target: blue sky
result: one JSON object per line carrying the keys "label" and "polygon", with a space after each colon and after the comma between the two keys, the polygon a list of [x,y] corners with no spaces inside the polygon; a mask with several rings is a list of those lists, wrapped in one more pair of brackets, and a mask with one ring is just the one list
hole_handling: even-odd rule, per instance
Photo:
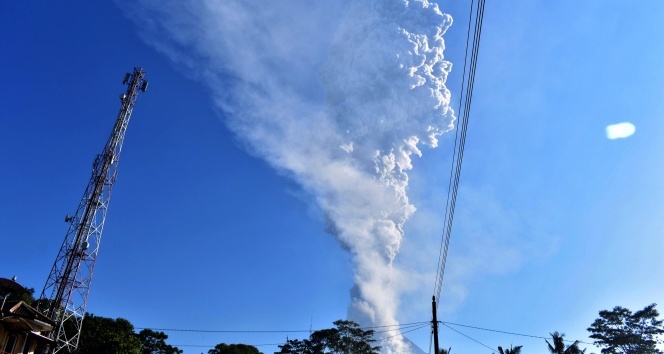
{"label": "blue sky", "polygon": [[[126,3],[34,4],[26,2],[3,2],[0,9],[4,72],[1,116],[0,233],[4,251],[0,266],[4,277],[18,276],[20,282],[40,292],[66,230],[64,215],[73,213],[87,182],[94,155],[101,150],[117,114],[122,75],[136,65],[145,68],[151,87],[141,96],[129,126],[95,272],[88,310],[98,315],[128,318],[136,327],[261,330],[324,328],[348,313],[355,261],[325,230],[325,216],[316,198],[297,176],[265,159],[265,153],[241,136],[226,112],[219,108],[219,98],[235,95],[232,70],[211,79],[204,74],[230,68],[223,60],[247,61],[251,53],[215,53],[215,37],[192,44],[186,33],[209,22],[191,23],[186,16],[170,33],[159,28],[172,5],[143,1],[140,7]],[[664,51],[661,1],[520,2],[487,4],[461,183],[440,314],[445,321],[535,335],[558,331],[589,343],[585,330],[600,310],[619,305],[635,310],[653,302],[664,304],[663,220],[661,133],[664,129],[664,68],[660,59]],[[422,147],[423,158],[414,157],[408,188],[409,201],[418,209],[405,224],[405,234],[395,264],[414,279],[402,284],[396,319],[403,323],[427,321],[440,239],[453,135],[443,134],[438,149]],[[292,66],[275,61],[281,72],[259,71],[267,83],[288,76],[300,101],[317,102],[324,97],[316,76],[329,53],[333,35],[323,30],[340,26],[347,2],[323,2],[319,8],[300,0],[273,8],[267,3],[257,14],[290,14],[275,23],[261,23],[266,18],[237,18],[237,28],[258,22],[260,29],[235,41],[272,44],[293,57]],[[445,58],[454,64],[447,85],[457,106],[469,2],[439,1],[440,9],[455,19],[445,36]],[[283,343],[284,334],[228,334],[168,332],[171,344],[212,345],[222,342]],[[456,328],[488,346],[524,345],[524,353],[545,352],[544,340]],[[459,353],[481,353],[489,350],[445,328],[440,341]],[[622,122],[633,122],[637,132],[627,139],[607,140],[605,126]],[[430,339],[427,328],[408,333],[426,351]],[[186,353],[200,353],[207,348],[183,347]],[[274,352],[275,346],[264,346],[263,352]],[[307,45],[289,41],[300,37]]]}

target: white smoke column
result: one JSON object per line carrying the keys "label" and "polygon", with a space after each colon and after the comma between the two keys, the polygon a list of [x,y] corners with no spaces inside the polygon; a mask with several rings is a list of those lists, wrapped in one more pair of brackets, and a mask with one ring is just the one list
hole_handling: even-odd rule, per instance
{"label": "white smoke column", "polygon": [[[357,2],[352,5],[338,32],[329,58],[321,70],[321,81],[324,87],[329,115],[344,131],[342,146],[361,171],[363,177],[376,187],[370,194],[363,184],[348,184],[336,190],[331,200],[321,201],[335,227],[337,238],[353,252],[357,269],[349,317],[365,324],[383,325],[395,323],[398,295],[395,291],[392,261],[398,252],[403,233],[403,224],[416,209],[408,202],[407,192],[408,178],[406,172],[412,168],[411,154],[421,155],[418,142],[433,147],[437,146],[437,136],[450,128],[449,91],[444,86],[451,64],[443,60],[443,34],[452,20],[440,12],[436,6],[423,1],[375,1]],[[386,344],[386,352],[409,353],[400,337],[395,336]]]}
{"label": "white smoke column", "polygon": [[[416,209],[407,198],[408,170],[412,169],[411,154],[421,155],[420,144],[436,148],[438,136],[452,127],[453,113],[449,106],[450,94],[444,84],[452,65],[443,58],[444,43],[442,37],[452,19],[426,0],[358,0],[346,6],[342,21],[329,21],[330,8],[299,0],[274,5],[257,1],[222,1],[170,2],[142,0],[142,7],[129,10],[147,30],[148,40],[175,60],[196,70],[215,92],[215,100],[228,118],[229,126],[252,150],[278,169],[286,172],[314,196],[327,217],[327,228],[351,254],[356,268],[348,317],[366,326],[395,324],[398,307],[399,287],[395,282],[400,272],[392,263],[399,250],[404,224]],[[403,354],[411,351],[399,335],[381,343],[385,352]],[[337,26],[333,39],[315,38],[315,27],[322,23]],[[311,93],[311,83],[318,79],[325,100]],[[327,48],[312,48],[316,42],[326,44]]]}

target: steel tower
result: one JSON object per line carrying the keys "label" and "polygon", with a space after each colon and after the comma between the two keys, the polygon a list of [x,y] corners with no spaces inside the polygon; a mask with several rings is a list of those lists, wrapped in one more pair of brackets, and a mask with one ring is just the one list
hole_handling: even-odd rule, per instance
{"label": "steel tower", "polygon": [[95,157],[92,169],[92,175],[74,216],[66,216],[65,221],[70,225],[41,294],[40,298],[48,301],[41,301],[38,308],[56,323],[52,337],[56,343],[51,353],[68,353],[75,352],[78,345],[94,268],[99,248],[103,228],[113,185],[117,176],[118,163],[126,131],[139,91],[145,92],[148,82],[144,79],[145,73],[142,68],[134,68],[133,73],[126,73],[122,84],[128,85],[126,92],[120,96],[121,108],[110,136],[102,152]]}

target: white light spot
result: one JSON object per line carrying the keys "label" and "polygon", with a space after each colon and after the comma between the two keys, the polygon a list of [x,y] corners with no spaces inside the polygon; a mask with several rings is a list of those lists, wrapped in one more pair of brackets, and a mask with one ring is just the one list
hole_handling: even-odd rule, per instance
{"label": "white light spot", "polygon": [[634,134],[635,130],[636,129],[634,125],[628,122],[623,122],[625,123],[621,123],[607,126],[606,129],[607,138],[611,140],[622,138],[626,138]]}

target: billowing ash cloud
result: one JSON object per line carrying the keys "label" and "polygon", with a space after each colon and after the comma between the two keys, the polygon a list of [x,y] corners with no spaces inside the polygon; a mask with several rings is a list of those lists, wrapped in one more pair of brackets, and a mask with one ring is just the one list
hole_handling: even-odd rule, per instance
{"label": "billowing ash cloud", "polygon": [[[258,155],[297,181],[314,197],[326,215],[326,228],[352,255],[356,270],[348,316],[364,325],[395,324],[399,293],[394,281],[399,272],[392,263],[399,250],[404,224],[415,210],[406,196],[412,154],[421,156],[420,145],[436,147],[438,136],[452,127],[453,113],[449,106],[450,94],[444,84],[452,65],[443,58],[444,43],[442,36],[452,21],[426,0],[359,0],[351,2],[315,2],[298,0],[273,2],[238,0],[193,2],[141,0],[141,5],[127,12],[141,18],[147,40],[179,63],[187,65],[209,85],[232,130]],[[387,353],[408,353],[407,345],[397,336],[383,344]]]}

